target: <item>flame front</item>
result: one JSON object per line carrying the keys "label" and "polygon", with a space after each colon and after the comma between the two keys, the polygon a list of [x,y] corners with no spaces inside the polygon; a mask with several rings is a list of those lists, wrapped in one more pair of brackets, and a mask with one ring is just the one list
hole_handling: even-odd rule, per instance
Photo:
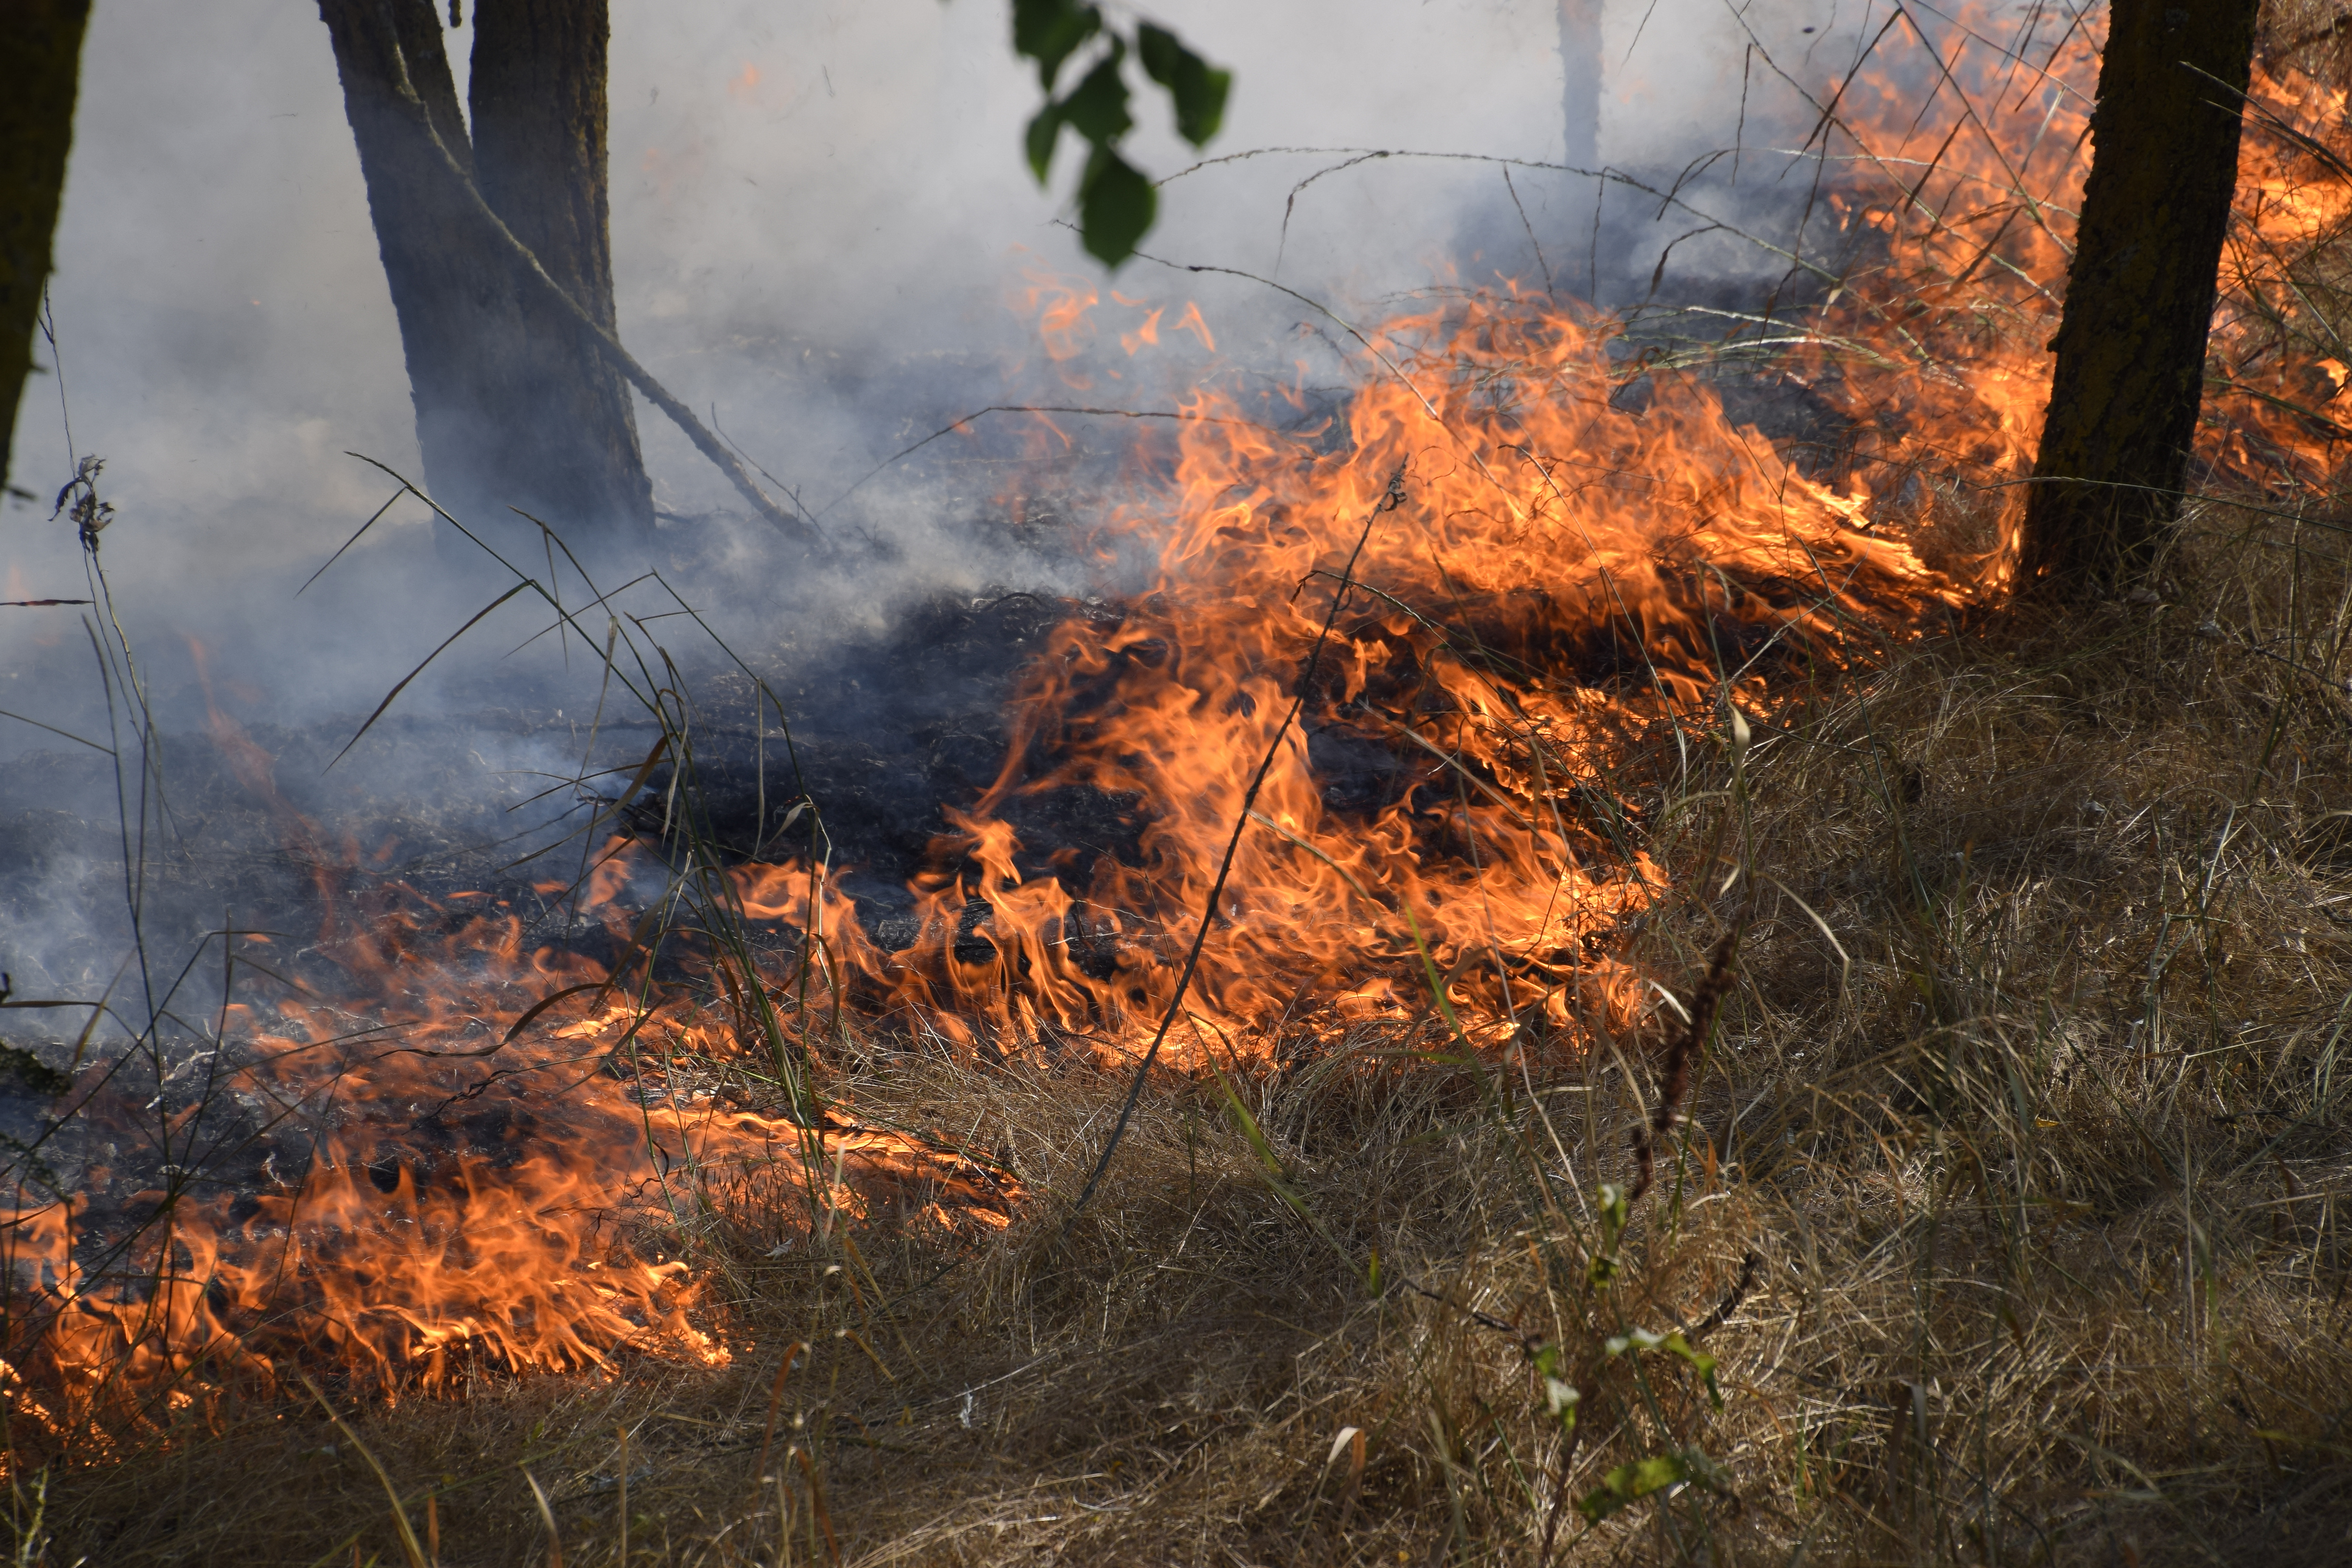
{"label": "flame front", "polygon": [[[1375,373],[1349,403],[1342,439],[1278,436],[1211,393],[1192,405],[1168,491],[1134,500],[1111,526],[1158,543],[1158,581],[1115,622],[1080,617],[1060,626],[1017,697],[1017,743],[994,790],[952,816],[965,864],[920,889],[926,940],[869,970],[903,1002],[1024,1035],[1033,1017],[1075,1032],[1148,1029],[1172,993],[1179,954],[1234,847],[1191,1003],[1202,1024],[1240,1034],[1328,1003],[1348,1016],[1405,1003],[1423,946],[1479,1029],[1570,1030],[1580,1012],[1621,1017],[1639,1004],[1635,980],[1610,952],[1610,933],[1654,903],[1665,879],[1638,845],[1612,837],[1595,812],[1611,756],[1653,725],[1700,722],[1720,695],[1763,704],[1770,673],[1799,660],[1843,662],[1851,622],[1877,627],[1960,593],[1898,541],[1873,536],[1865,496],[1814,480],[1727,419],[1704,383],[1684,383],[1638,414],[1624,405],[1606,325],[1509,300],[1391,323],[1364,346]],[[1084,889],[1022,877],[1001,807],[1010,796],[1076,784],[1144,802],[1138,865],[1104,858]],[[1348,807],[1328,799],[1315,755],[1344,748],[1396,759],[1388,799]],[[971,899],[985,903],[988,963],[956,956],[956,926]],[[1116,973],[1091,976],[1071,957],[1072,942],[1117,939]],[[749,879],[765,908],[772,878],[805,880],[800,867]]]}
{"label": "flame front", "polygon": [[[1614,940],[1666,887],[1610,773],[1646,736],[1719,731],[1727,704],[1760,718],[1804,684],[2008,590],[2049,377],[2105,18],[2042,40],[2000,37],[1979,7],[1932,38],[1899,16],[1860,71],[1817,92],[1825,178],[1783,291],[1808,304],[1679,313],[1715,321],[1722,339],[1698,346],[1501,283],[1356,334],[1359,379],[1338,431],[1281,432],[1212,381],[1196,391],[1160,477],[1139,484],[1097,544],[1148,549],[1156,580],[1115,617],[1075,616],[1057,630],[1014,698],[1015,743],[992,790],[960,807],[916,891],[922,934],[903,952],[879,953],[845,907],[829,915],[840,954],[877,996],[1004,1047],[1054,1029],[1130,1047],[1176,1019],[1175,1051],[1265,1049],[1276,1026],[1408,1009],[1434,984],[1473,1039],[1567,1046],[1643,1010],[1643,987]],[[2294,77],[2261,76],[2223,289],[2214,357],[2265,371],[2219,384],[2200,454],[2221,479],[2259,490],[2325,485],[2344,428],[2315,411],[2352,373],[2293,344],[2296,259],[2343,227],[2351,192],[2305,139],[2341,120],[2344,96]],[[1010,802],[1070,785],[1138,801],[1139,859],[1100,858],[1084,887],[1021,870]],[[1096,290],[1033,274],[1024,297],[1061,380],[1078,386]],[[1835,444],[1774,440],[1727,412],[1720,387],[1768,376],[1785,402],[1811,401]],[[1336,801],[1318,756],[1390,759],[1392,786],[1374,803]],[[747,872],[746,897],[773,915],[807,901],[810,868],[798,865]],[[1146,317],[1118,340],[1132,356],[1169,307],[1111,296]],[[1207,921],[1197,973],[1172,1013],[1191,940]]]}

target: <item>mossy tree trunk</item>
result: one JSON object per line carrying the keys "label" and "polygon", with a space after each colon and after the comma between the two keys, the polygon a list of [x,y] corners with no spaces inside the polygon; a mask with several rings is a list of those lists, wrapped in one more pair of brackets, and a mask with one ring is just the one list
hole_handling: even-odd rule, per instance
{"label": "mossy tree trunk", "polygon": [[71,138],[80,54],[89,8],[89,0],[0,0],[0,480],[9,472],[10,447],[20,395],[29,371],[40,300],[50,267],[53,237]]}
{"label": "mossy tree trunk", "polygon": [[2235,185],[2243,95],[2249,80],[2258,0],[2114,0],[2091,127],[2094,147],[2059,332],[2053,381],[2024,523],[2019,584],[2023,591],[2063,601],[2095,597],[2147,574],[2160,552],[2179,511],[2198,419],[2219,262]]}
{"label": "mossy tree trunk", "polygon": [[330,32],[404,352],[428,488],[458,516],[513,505],[545,520],[578,543],[645,536],[652,526],[651,498],[625,384],[590,334],[533,289],[466,186],[472,180],[492,213],[590,316],[611,329],[615,320],[608,225],[605,78],[608,29],[605,0],[487,0],[478,6],[469,98],[475,131],[467,137],[435,8],[427,0],[319,0]]}

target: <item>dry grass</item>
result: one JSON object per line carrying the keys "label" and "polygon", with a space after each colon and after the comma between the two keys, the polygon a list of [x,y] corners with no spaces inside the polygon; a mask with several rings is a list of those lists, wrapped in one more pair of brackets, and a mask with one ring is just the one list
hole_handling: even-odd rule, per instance
{"label": "dry grass", "polygon": [[[716,1373],[630,1360],[604,1378],[484,1381],[469,1396],[352,1413],[357,1429],[448,1565],[552,1561],[527,1473],[547,1491],[567,1563],[618,1562],[625,1468],[630,1563],[873,1563],[2199,1562],[2336,1563],[2352,1554],[2352,1350],[2345,1345],[2352,964],[2352,760],[2343,676],[2347,579],[2339,532],[2211,506],[2196,519],[2164,605],[2114,605],[2066,624],[1996,623],[1931,640],[1758,728],[1736,780],[1723,738],[1628,761],[1619,781],[1686,894],[1636,938],[1636,954],[1685,994],[1727,921],[1752,920],[1686,1125],[1612,1249],[1601,1186],[1631,1182],[1630,1130],[1655,1106],[1655,1040],[1618,1039],[1570,1061],[1476,1063],[1450,1053],[1441,1028],[1357,1035],[1237,1080],[1166,1079],[1154,1089],[1098,1197],[1065,1234],[1066,1215],[1125,1084],[1089,1067],[972,1066],[882,1043],[828,1090],[860,1111],[991,1149],[1032,1194],[1006,1232],[958,1237],[894,1220],[773,1252],[774,1232],[717,1219],[700,1237],[737,1360]],[[383,1482],[315,1407],[289,1401],[100,1469],[51,1475],[37,1549],[28,1479],[16,1500],[21,1562],[287,1563],[403,1561]],[[1580,1509],[1619,1468],[1665,1458],[1685,1478],[1590,1524]],[[1685,1359],[1608,1342],[1634,1329],[1682,1331],[1718,1365],[1719,1411]],[[1549,1410],[1537,1357],[1580,1394],[1572,1437]],[[774,1399],[777,1369],[793,1342],[814,1345]]]}

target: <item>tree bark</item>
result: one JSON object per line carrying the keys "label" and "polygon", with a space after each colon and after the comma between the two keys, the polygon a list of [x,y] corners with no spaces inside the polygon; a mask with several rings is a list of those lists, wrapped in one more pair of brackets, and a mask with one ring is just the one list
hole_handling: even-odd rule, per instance
{"label": "tree bark", "polygon": [[[618,332],[609,235],[606,66],[610,34],[606,0],[477,0],[469,92],[477,181],[487,202],[559,287],[609,334]],[[541,441],[541,449],[565,453],[564,471],[537,476],[542,491],[572,487],[571,508],[649,530],[653,504],[626,384],[593,339],[552,302],[530,293],[524,300],[524,331],[537,349],[538,394],[527,406],[553,432],[570,432],[570,438]]]}
{"label": "tree bark", "polygon": [[0,480],[8,474],[13,430],[22,388],[28,374],[40,300],[51,263],[53,238],[69,149],[89,0],[0,0]]}
{"label": "tree bark", "polygon": [[[464,129],[436,14],[428,0],[319,0],[330,33],[406,360],[427,487],[458,516],[515,505],[583,542],[649,531],[651,500],[625,390],[586,333],[536,293],[466,182],[474,177],[490,201],[491,173]],[[551,4],[536,9],[595,14],[568,35],[569,53],[541,68],[551,101],[518,111],[502,100],[530,74],[509,59],[507,48],[532,38],[499,23],[503,43],[476,65],[491,65],[499,125],[594,111],[593,134],[577,128],[551,166],[529,162],[547,153],[544,141],[503,129],[493,136],[495,179],[518,207],[499,216],[530,248],[551,244],[541,261],[562,286],[594,292],[573,297],[606,324],[614,317],[604,177],[604,5]],[[567,205],[590,217],[566,228],[551,215]],[[488,28],[493,4],[477,20]]]}
{"label": "tree bark", "polygon": [[2168,537],[2186,482],[2200,406],[2219,262],[2235,186],[2243,95],[2248,85],[2258,0],[2114,0],[2091,127],[2094,147],[2059,332],[2053,382],[2023,526],[2019,588],[2059,601],[2086,599],[2147,575]]}

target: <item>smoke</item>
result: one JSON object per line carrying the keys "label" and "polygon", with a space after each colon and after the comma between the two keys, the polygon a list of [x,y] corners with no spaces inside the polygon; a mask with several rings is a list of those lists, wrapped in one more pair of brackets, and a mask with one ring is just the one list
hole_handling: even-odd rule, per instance
{"label": "smoke", "polygon": [[[1595,180],[1547,169],[1569,151],[1563,95],[1561,0],[1361,0],[1295,6],[1206,0],[1159,13],[1237,82],[1214,156],[1288,148],[1203,169],[1167,186],[1150,253],[1106,280],[1063,221],[1079,159],[1066,146],[1045,193],[1019,157],[1038,84],[1009,51],[1003,0],[749,0],[687,6],[615,4],[611,81],[613,224],[622,338],[674,392],[708,416],[835,536],[862,542],[852,566],[808,565],[740,521],[731,491],[655,410],[637,405],[657,501],[704,566],[681,586],[749,646],[872,631],[918,595],[1003,584],[1077,592],[1096,571],[1003,515],[1000,472],[981,459],[1064,444],[1073,487],[1112,473],[1130,425],[998,416],[875,472],[958,415],[1007,401],[1169,409],[1213,356],[1294,382],[1331,361],[1343,336],[1294,296],[1188,263],[1250,272],[1359,320],[1432,281],[1544,287],[1609,299],[1637,294],[1664,240],[1696,225],[1612,195],[1595,233]],[[280,0],[100,0],[91,23],[51,296],[58,348],[23,400],[0,541],[8,598],[91,596],[77,540],[48,502],[83,452],[106,456],[101,491],[118,510],[101,542],[118,610],[166,731],[199,732],[215,703],[253,725],[348,724],[511,578],[435,561],[423,507],[399,503],[313,587],[296,591],[395,489],[353,451],[420,474],[401,351],[325,30],[310,7]],[[1825,80],[1882,13],[1817,0],[1620,0],[1599,16],[1597,155],[1664,182],[1706,149],[1792,145],[1810,112],[1762,60]],[[578,705],[594,670],[573,639],[528,640],[548,616],[527,598],[499,612],[401,698],[404,713]],[[0,709],[87,736],[103,731],[103,687],[71,608],[0,610]],[[1063,363],[1039,339],[1034,291],[1055,279],[1098,291],[1090,350]],[[1717,169],[1685,194],[1777,211],[1793,199],[1778,163],[1758,152],[1735,189]],[[1145,97],[1132,155],[1162,175],[1198,161]],[[1677,254],[1677,265],[1724,275],[1761,265],[1745,243],[1717,235]],[[528,571],[553,564],[533,530],[515,520],[472,520]],[[1129,355],[1119,336],[1192,308],[1203,326]],[[19,786],[10,806],[91,808],[80,785]],[[0,759],[57,749],[55,734],[0,719]],[[461,89],[469,26],[449,36]],[[1464,155],[1348,161],[1370,151]],[[210,649],[209,694],[192,649]]]}

